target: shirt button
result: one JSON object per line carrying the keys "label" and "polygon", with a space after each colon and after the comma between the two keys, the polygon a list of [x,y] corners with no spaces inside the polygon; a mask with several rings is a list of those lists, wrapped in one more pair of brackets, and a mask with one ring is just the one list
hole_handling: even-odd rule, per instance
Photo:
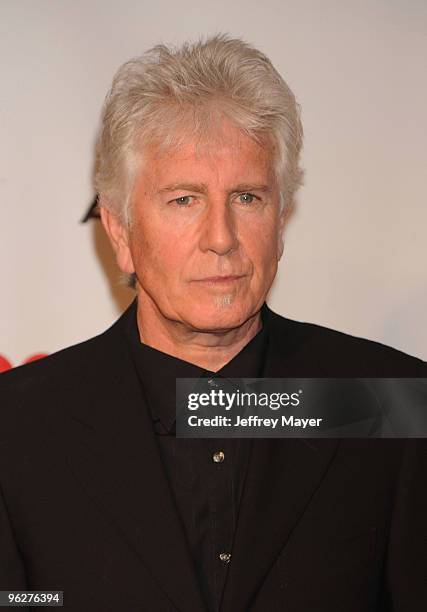
{"label": "shirt button", "polygon": [[225,457],[225,456],[224,452],[220,451],[218,451],[214,453],[212,458],[215,463],[220,463],[224,461]]}
{"label": "shirt button", "polygon": [[229,563],[231,559],[231,555],[232,554],[223,552],[224,553],[220,553],[219,556],[220,561],[224,563]]}
{"label": "shirt button", "polygon": [[209,385],[214,387],[218,387],[218,384],[212,379],[210,379],[207,381]]}

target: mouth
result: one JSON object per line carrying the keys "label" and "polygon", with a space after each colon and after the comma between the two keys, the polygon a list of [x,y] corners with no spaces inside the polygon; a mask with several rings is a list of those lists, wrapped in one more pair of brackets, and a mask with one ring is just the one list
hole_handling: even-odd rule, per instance
{"label": "mouth", "polygon": [[198,279],[194,282],[206,284],[215,286],[226,285],[231,285],[240,281],[246,277],[245,275],[229,275],[227,276],[215,276]]}

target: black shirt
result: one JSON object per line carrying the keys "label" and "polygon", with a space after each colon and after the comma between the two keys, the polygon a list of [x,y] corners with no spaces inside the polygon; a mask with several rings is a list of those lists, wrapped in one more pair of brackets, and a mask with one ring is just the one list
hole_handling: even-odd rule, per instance
{"label": "black shirt", "polygon": [[175,420],[176,416],[175,393],[176,378],[195,378],[206,377],[214,384],[214,377],[220,377],[230,379],[262,377],[268,338],[266,308],[261,309],[263,327],[252,340],[229,362],[215,373],[167,354],[141,343],[137,323],[137,301],[135,300],[125,331],[145,399],[152,418],[153,427],[163,464],[194,563],[202,592],[209,610],[213,612],[218,610],[231,556],[238,511],[251,444],[251,439],[177,439],[175,435]]}

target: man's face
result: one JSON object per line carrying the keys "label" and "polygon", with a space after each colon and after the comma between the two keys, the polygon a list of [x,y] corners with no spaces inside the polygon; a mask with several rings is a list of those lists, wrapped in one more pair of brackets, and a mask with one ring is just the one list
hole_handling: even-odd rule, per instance
{"label": "man's face", "polygon": [[137,272],[139,301],[149,303],[166,319],[183,323],[187,328],[208,331],[232,329],[241,325],[259,310],[274,279],[282,249],[279,229],[282,219],[279,215],[279,193],[273,170],[273,161],[270,149],[259,145],[230,124],[226,124],[221,133],[208,147],[199,148],[191,141],[178,149],[166,151],[156,148],[145,150],[143,166],[135,184],[131,212],[131,224],[127,239],[129,249],[126,272]]}

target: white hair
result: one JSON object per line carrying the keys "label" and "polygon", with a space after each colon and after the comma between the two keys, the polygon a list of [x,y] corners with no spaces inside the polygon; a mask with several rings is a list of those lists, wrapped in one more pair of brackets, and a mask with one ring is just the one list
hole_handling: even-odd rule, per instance
{"label": "white hair", "polygon": [[276,176],[279,185],[282,207],[291,208],[303,175],[299,162],[303,133],[298,105],[293,93],[265,55],[244,41],[223,35],[216,35],[209,38],[175,48],[161,44],[154,47],[142,55],[123,64],[117,72],[105,101],[97,144],[94,183],[101,204],[117,214],[127,223],[135,177],[141,166],[144,147],[154,143],[167,147],[179,146],[184,137],[192,137],[207,143],[224,117],[258,142],[265,142],[273,147]]}

